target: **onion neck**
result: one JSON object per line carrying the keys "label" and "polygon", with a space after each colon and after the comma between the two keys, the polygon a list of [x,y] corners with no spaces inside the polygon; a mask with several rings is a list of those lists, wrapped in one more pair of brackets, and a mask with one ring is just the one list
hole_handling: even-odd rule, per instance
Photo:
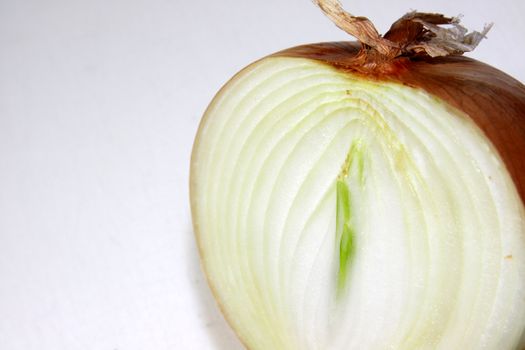
{"label": "onion neck", "polygon": [[452,55],[459,55],[474,50],[491,28],[492,24],[486,25],[481,32],[475,31],[468,33],[467,29],[460,25],[460,17],[447,17],[441,14],[413,12],[408,13],[393,23],[390,29],[384,36],[380,35],[373,23],[367,17],[355,16],[344,10],[338,0],[313,0],[327,17],[339,28],[358,39],[361,44],[361,50],[359,54],[363,60],[363,65],[373,69],[399,57],[412,57],[419,56],[440,57]]}
{"label": "onion neck", "polygon": [[328,18],[338,27],[347,33],[357,38],[362,45],[361,49],[361,53],[366,56],[370,56],[384,60],[392,59],[398,56],[401,51],[399,44],[382,37],[377,30],[372,22],[368,18],[355,16],[344,10],[338,0],[313,0]]}

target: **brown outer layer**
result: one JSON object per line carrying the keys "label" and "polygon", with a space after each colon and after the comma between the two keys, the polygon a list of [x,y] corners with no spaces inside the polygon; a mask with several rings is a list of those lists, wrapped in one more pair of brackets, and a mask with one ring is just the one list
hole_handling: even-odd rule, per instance
{"label": "brown outer layer", "polygon": [[435,58],[425,57],[416,57],[412,58],[400,57],[388,62],[371,65],[365,64],[367,60],[360,51],[360,44],[351,42],[334,42],[299,46],[276,53],[272,56],[297,57],[312,59],[326,63],[338,69],[365,76],[370,79],[397,82],[411,87],[420,88],[441,99],[468,115],[479,127],[492,142],[498,151],[515,183],[522,201],[525,205],[525,86],[521,83],[508,75],[488,65],[464,56],[452,56]]}

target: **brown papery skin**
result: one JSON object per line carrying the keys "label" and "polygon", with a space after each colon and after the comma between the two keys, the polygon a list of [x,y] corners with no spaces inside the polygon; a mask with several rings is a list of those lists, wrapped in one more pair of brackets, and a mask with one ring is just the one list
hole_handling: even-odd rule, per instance
{"label": "brown papery skin", "polygon": [[491,141],[501,156],[515,184],[523,204],[525,204],[525,86],[514,78],[488,65],[464,56],[451,56],[432,58],[428,56],[402,57],[386,60],[366,54],[356,42],[334,42],[307,45],[291,48],[271,55],[281,57],[298,57],[316,60],[327,64],[344,72],[361,75],[365,78],[377,81],[395,82],[412,87],[421,89],[445,101],[471,118]]}

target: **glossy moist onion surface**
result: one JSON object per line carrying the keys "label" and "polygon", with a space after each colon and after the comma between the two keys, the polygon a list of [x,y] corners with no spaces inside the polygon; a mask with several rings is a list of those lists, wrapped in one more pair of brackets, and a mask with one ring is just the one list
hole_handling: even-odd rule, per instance
{"label": "glossy moist onion surface", "polygon": [[226,317],[248,349],[513,349],[522,347],[525,324],[525,212],[518,191],[495,147],[471,119],[455,108],[424,91],[395,83],[370,80],[348,72],[344,73],[318,61],[303,58],[269,57],[246,68],[225,86],[210,105],[199,130],[192,157],[191,180],[192,213],[203,265],[211,286]]}

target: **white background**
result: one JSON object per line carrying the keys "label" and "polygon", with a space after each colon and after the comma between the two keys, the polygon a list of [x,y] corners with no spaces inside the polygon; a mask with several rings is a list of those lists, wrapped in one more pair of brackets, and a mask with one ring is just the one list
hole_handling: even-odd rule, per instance
{"label": "white background", "polygon": [[[191,226],[187,184],[191,145],[201,115],[218,88],[234,73],[252,61],[277,50],[304,43],[348,39],[346,35],[333,26],[309,0],[193,0],[0,0],[0,350],[24,350],[241,349],[240,345],[219,314],[201,273]],[[465,15],[464,24],[480,30],[485,22],[495,21],[495,27],[473,56],[525,81],[525,20],[525,2],[520,0],[474,1],[347,0],[342,2],[353,14],[369,16],[383,33],[391,22],[410,9]]]}

